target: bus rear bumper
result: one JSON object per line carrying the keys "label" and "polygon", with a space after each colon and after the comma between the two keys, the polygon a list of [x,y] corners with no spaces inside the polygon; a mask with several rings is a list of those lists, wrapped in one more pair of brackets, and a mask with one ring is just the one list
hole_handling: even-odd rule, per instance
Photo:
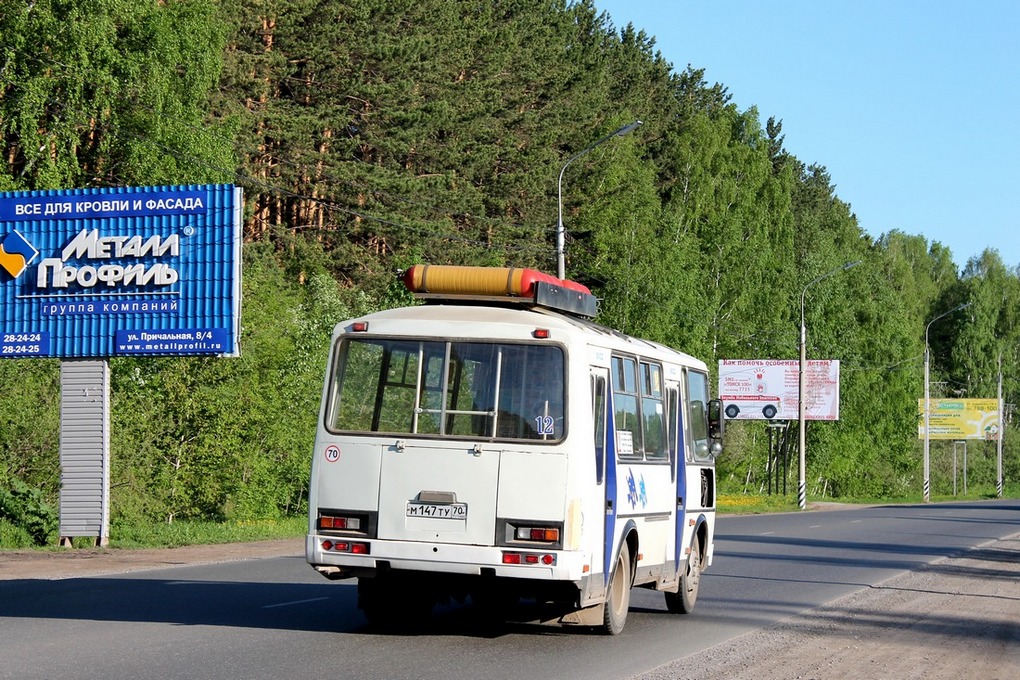
{"label": "bus rear bumper", "polygon": [[[331,578],[343,578],[357,576],[370,576],[382,570],[399,570],[535,580],[581,582],[591,574],[590,560],[580,552],[533,548],[484,546],[347,538],[310,534],[306,538],[306,561],[318,571]],[[359,543],[368,554],[355,554],[343,543]]]}

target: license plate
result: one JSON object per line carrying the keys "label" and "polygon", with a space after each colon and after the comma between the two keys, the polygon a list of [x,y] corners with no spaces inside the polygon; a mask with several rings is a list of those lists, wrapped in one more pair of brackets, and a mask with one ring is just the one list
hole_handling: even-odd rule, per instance
{"label": "license plate", "polygon": [[451,503],[439,504],[415,502],[408,502],[406,509],[406,517],[421,517],[445,519],[466,519],[467,513],[467,503]]}

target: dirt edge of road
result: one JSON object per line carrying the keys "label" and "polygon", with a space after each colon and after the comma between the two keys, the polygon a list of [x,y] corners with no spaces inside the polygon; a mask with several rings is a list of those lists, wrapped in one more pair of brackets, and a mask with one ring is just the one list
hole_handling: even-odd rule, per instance
{"label": "dirt edge of road", "polygon": [[912,679],[953,678],[1012,679],[1020,674],[1020,534],[1007,539],[989,542],[971,550],[938,561],[789,618],[763,630],[744,635],[638,676],[636,680],[745,680],[858,678],[908,680]]}
{"label": "dirt edge of road", "polygon": [[101,548],[67,549],[51,551],[24,550],[0,552],[0,580],[25,579],[57,579],[93,576],[165,568],[186,565],[218,563],[272,557],[304,555],[304,538],[295,538],[261,542],[196,545],[159,549],[135,549]]}

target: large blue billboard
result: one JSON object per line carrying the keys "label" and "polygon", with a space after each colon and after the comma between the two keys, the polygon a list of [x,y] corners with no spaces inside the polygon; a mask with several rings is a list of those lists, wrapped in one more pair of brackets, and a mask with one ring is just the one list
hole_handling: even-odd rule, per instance
{"label": "large blue billboard", "polygon": [[172,186],[61,190],[0,193],[0,357],[100,358],[129,355],[236,355],[239,350],[240,298],[241,190],[231,185]]}

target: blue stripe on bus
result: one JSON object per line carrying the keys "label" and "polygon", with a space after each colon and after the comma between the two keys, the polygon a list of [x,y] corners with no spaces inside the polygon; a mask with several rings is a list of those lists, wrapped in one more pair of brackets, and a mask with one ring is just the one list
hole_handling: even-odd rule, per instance
{"label": "blue stripe on bus", "polygon": [[[606,505],[604,545],[604,560],[603,569],[604,583],[607,587],[613,562],[613,553],[617,507],[617,483],[616,470],[617,466],[615,416],[613,404],[613,393],[611,382],[607,380],[606,393],[606,405],[607,413],[605,459],[605,481]],[[608,504],[612,501],[612,513],[608,512]]]}
{"label": "blue stripe on bus", "polygon": [[682,502],[676,510],[675,539],[675,571],[679,572],[683,547],[683,539],[686,509],[688,502],[686,491],[686,464],[683,407],[684,401],[678,392],[677,417],[678,417],[677,430],[676,454],[677,480],[677,498],[682,498]]}

